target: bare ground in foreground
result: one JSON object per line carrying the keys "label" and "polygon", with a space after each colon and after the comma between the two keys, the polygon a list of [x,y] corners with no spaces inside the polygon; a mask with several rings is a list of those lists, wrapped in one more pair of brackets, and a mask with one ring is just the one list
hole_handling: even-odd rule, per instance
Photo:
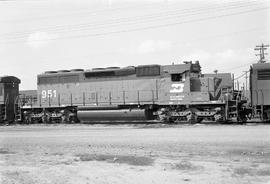
{"label": "bare ground in foreground", "polygon": [[128,184],[171,183],[241,183],[270,183],[270,125],[258,125],[254,126],[238,125],[178,125],[161,127],[153,126],[146,126],[120,125],[116,126],[108,125],[33,125],[29,126],[16,126],[0,127],[0,183],[7,184],[81,184],[93,183],[97,184],[114,183]]}

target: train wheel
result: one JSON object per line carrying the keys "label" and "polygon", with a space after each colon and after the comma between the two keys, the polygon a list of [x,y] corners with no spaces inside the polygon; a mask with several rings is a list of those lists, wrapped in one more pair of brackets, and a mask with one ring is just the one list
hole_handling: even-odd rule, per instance
{"label": "train wheel", "polygon": [[69,119],[69,117],[65,114],[64,113],[61,117],[61,123],[68,123]]}
{"label": "train wheel", "polygon": [[198,119],[196,115],[194,113],[190,112],[189,115],[186,116],[187,120],[187,121],[189,124],[193,124],[197,123],[197,119]]}
{"label": "train wheel", "polygon": [[73,119],[73,113],[70,111],[66,109],[65,110],[61,110],[62,115],[61,118],[61,123],[72,123]]}
{"label": "train wheel", "polygon": [[50,123],[50,117],[49,113],[45,112],[44,111],[42,118],[42,123],[46,123],[44,124],[49,123]]}
{"label": "train wheel", "polygon": [[196,122],[199,123],[201,123],[203,120],[203,118],[199,117],[198,116]]}
{"label": "train wheel", "polygon": [[27,116],[24,122],[27,124],[31,124],[32,123],[32,119],[31,116]]}
{"label": "train wheel", "polygon": [[270,110],[269,108],[266,112],[266,119],[269,123],[270,119]]}

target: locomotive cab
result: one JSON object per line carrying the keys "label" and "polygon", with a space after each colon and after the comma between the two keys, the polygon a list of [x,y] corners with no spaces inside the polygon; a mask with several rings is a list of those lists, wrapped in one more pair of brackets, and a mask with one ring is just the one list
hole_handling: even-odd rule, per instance
{"label": "locomotive cab", "polygon": [[163,66],[163,72],[169,74],[168,78],[164,74],[163,79],[165,82],[161,91],[165,91],[161,99],[160,104],[170,104],[166,111],[162,110],[159,114],[164,118],[165,111],[167,116],[165,119],[175,121],[193,122],[210,121],[226,121],[230,119],[234,116],[237,117],[237,111],[231,107],[235,106],[236,101],[225,99],[225,95],[233,92],[233,83],[230,73],[210,74],[201,74],[199,62],[191,63],[193,62],[185,62],[185,64],[179,65],[171,65]]}
{"label": "locomotive cab", "polygon": [[16,113],[17,109],[18,108],[16,103],[19,92],[19,88],[20,80],[17,78],[13,76],[3,76],[5,77],[0,77],[0,123],[2,123],[6,121],[9,122],[13,121],[15,118]]}
{"label": "locomotive cab", "polygon": [[[166,81],[165,83],[164,81],[164,86],[162,86],[165,92],[164,100],[166,99],[169,104],[173,105],[182,104],[180,105],[188,104],[192,103],[192,102],[209,100],[209,95],[206,93],[201,93],[201,78],[200,80],[201,72],[201,68],[199,63],[198,61],[195,63],[189,62],[185,62],[185,64],[173,65],[167,65],[163,66],[163,71],[165,74],[162,80]],[[168,74],[168,77],[165,75]]]}
{"label": "locomotive cab", "polygon": [[251,104],[254,110],[253,115],[257,118],[258,118],[263,121],[269,121],[270,119],[270,63],[256,63],[258,64],[253,64],[250,69],[250,92]]}

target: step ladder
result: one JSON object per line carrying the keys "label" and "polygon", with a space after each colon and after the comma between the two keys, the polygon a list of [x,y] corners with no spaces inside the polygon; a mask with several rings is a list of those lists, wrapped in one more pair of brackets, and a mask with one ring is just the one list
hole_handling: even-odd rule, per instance
{"label": "step ladder", "polygon": [[18,95],[17,98],[16,98],[14,103],[14,107],[15,121],[22,121],[22,114],[21,109],[22,103],[20,98],[19,97]]}
{"label": "step ladder", "polygon": [[263,105],[257,105],[256,107],[255,105],[254,112],[254,116],[255,118],[259,118],[260,120],[264,121],[264,116],[263,115],[264,109]]}
{"label": "step ladder", "polygon": [[6,109],[5,104],[0,104],[0,123],[3,123],[5,119],[6,115]]}
{"label": "step ladder", "polygon": [[228,118],[230,118],[235,121],[238,121],[239,114],[239,110],[238,105],[239,107],[239,103],[241,100],[241,91],[233,91],[233,95],[232,99],[228,101]]}

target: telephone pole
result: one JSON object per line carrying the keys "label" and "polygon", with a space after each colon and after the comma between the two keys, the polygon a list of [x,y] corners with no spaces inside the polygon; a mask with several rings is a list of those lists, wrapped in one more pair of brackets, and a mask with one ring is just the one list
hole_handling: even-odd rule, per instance
{"label": "telephone pole", "polygon": [[259,54],[255,54],[255,55],[260,57],[259,61],[257,62],[260,63],[265,63],[266,62],[265,59],[265,55],[267,55],[267,53],[265,53],[265,51],[269,45],[265,45],[262,43],[261,45],[257,45],[254,50],[258,50],[259,52]]}

